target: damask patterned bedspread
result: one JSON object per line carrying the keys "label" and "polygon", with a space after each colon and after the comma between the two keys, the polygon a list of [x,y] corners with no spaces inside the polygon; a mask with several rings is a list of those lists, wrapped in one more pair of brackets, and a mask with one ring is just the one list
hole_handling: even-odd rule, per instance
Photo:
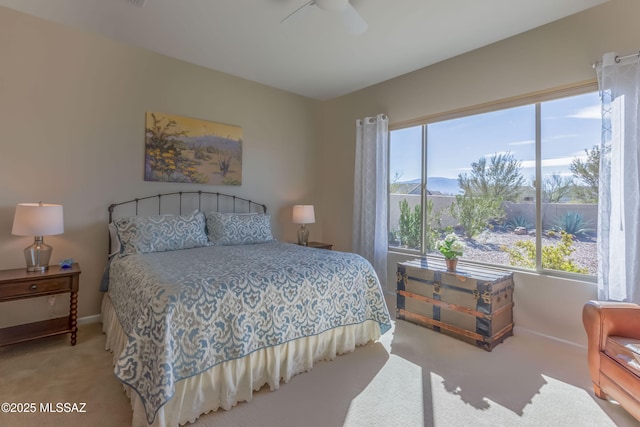
{"label": "damask patterned bedspread", "polygon": [[204,247],[167,252],[121,256],[112,260],[110,268],[109,295],[123,329],[130,338],[115,367],[116,376],[141,396],[149,423],[153,422],[157,410],[173,396],[175,382],[202,372],[221,362],[245,356],[257,350],[303,337],[316,335],[333,328],[375,320],[384,334],[390,327],[390,319],[378,279],[371,265],[363,258],[354,254],[302,247],[294,244],[273,242],[250,245]]}

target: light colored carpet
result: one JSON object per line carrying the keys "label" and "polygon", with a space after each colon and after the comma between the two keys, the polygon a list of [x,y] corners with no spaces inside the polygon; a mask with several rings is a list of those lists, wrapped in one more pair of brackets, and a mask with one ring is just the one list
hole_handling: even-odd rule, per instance
{"label": "light colored carpet", "polygon": [[[199,427],[274,426],[282,427],[293,426],[368,426],[515,426],[636,426],[640,424],[618,406],[595,398],[592,392],[584,350],[524,332],[518,333],[488,352],[452,338],[399,320],[393,330],[384,335],[380,341],[359,348],[330,362],[319,362],[310,372],[298,375],[274,393],[264,389],[255,394],[251,403],[241,403],[231,410],[214,412],[201,416],[194,425]],[[68,346],[68,336],[48,338],[34,342],[0,348],[0,402],[33,403],[86,402],[86,414],[51,413],[15,414],[0,413],[0,426],[125,426],[131,423],[130,405],[112,372],[111,353],[104,351],[105,340],[100,324],[81,325],[77,346]]]}

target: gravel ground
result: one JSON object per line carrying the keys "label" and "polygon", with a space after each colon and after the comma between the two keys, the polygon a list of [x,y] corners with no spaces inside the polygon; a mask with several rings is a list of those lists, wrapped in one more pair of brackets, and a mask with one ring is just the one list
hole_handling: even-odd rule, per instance
{"label": "gravel ground", "polygon": [[[509,232],[489,232],[485,231],[473,239],[465,239],[466,249],[461,259],[467,258],[489,263],[509,265],[509,255],[501,248],[510,247],[518,240],[532,240],[535,244],[535,236],[531,235],[519,235]],[[597,252],[596,239],[592,237],[587,237],[583,238],[574,238],[572,246],[575,250],[571,256],[571,258],[578,266],[587,268],[590,275],[595,275],[597,271]],[[542,246],[555,245],[561,241],[559,235],[555,237],[542,236]]]}

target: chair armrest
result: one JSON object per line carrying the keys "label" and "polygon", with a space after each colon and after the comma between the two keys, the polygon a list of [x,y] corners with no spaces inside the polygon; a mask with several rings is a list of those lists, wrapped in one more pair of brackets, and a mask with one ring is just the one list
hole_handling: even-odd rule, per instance
{"label": "chair armrest", "polygon": [[619,336],[640,339],[640,305],[629,303],[594,301],[588,301],[583,308],[583,323],[587,334],[588,342],[588,361],[592,379],[595,384],[599,384],[600,356],[600,352],[604,350],[608,336]]}
{"label": "chair armrest", "polygon": [[619,336],[640,339],[640,305],[632,303],[609,302],[597,301],[590,301],[585,304],[583,311],[583,322],[588,335],[598,336],[598,349],[602,349],[608,336]]}

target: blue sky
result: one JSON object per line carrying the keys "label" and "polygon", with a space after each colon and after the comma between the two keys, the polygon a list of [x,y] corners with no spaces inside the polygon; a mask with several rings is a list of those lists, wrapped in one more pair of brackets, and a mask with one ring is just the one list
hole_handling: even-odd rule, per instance
{"label": "blue sky", "polygon": [[[460,173],[469,172],[471,163],[483,157],[489,158],[498,153],[511,152],[522,164],[522,175],[529,180],[535,175],[535,105],[529,105],[430,124],[427,137],[428,145],[427,172],[429,177],[442,177],[456,179]],[[541,103],[543,176],[558,174],[570,176],[569,166],[575,157],[586,158],[584,150],[599,144],[601,132],[600,115],[600,100],[597,91],[587,94]],[[401,172],[399,181],[407,181],[420,178],[421,174],[420,152],[421,148],[421,127],[417,126],[391,132],[390,175]]]}

